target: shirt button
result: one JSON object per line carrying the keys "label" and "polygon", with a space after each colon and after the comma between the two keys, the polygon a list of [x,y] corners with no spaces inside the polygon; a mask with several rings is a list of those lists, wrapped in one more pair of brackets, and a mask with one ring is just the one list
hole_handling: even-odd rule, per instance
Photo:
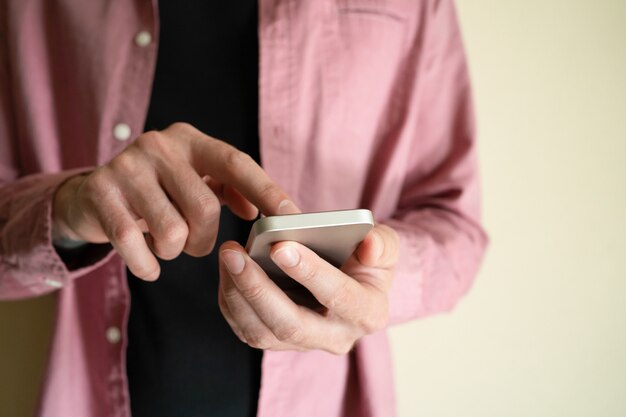
{"label": "shirt button", "polygon": [[106,338],[109,343],[114,344],[118,343],[121,339],[121,333],[119,328],[115,326],[110,326],[106,331]]}
{"label": "shirt button", "polygon": [[113,132],[113,136],[118,140],[123,141],[125,141],[129,139],[131,135],[131,131],[130,126],[124,123],[118,123],[118,124],[114,126]]}
{"label": "shirt button", "polygon": [[62,283],[56,280],[49,278],[45,278],[44,281],[48,286],[55,288],[60,288],[64,285]]}
{"label": "shirt button", "polygon": [[144,30],[137,33],[134,40],[136,45],[140,47],[145,47],[147,46],[151,43],[152,39],[150,32]]}

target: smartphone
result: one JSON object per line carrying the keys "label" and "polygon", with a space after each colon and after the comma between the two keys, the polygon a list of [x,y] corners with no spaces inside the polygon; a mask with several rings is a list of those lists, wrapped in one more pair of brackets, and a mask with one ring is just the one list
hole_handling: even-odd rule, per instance
{"label": "smartphone", "polygon": [[252,226],[246,247],[248,253],[281,288],[292,288],[297,283],[278,268],[271,259],[269,253],[273,244],[282,241],[296,241],[315,251],[318,255],[336,267],[340,267],[354,251],[374,225],[374,220],[371,211],[364,209],[344,210],[273,216],[264,217],[256,221]]}

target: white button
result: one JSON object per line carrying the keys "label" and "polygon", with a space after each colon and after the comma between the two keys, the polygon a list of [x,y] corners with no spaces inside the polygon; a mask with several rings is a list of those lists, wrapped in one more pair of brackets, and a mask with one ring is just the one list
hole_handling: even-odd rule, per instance
{"label": "white button", "polygon": [[114,326],[110,326],[106,331],[106,339],[112,344],[114,344],[119,342],[121,338],[121,333],[119,328]]}
{"label": "white button", "polygon": [[46,278],[45,280],[44,278],[44,282],[51,287],[56,288],[60,288],[64,285],[62,283],[56,280],[50,278]]}
{"label": "white button", "polygon": [[131,135],[131,131],[130,126],[124,123],[120,123],[116,125],[115,124],[113,131],[113,135],[116,139],[121,141],[125,141],[129,139]]}
{"label": "white button", "polygon": [[150,32],[144,30],[137,33],[134,40],[135,40],[135,44],[140,47],[145,47],[149,45],[151,43],[152,39]]}

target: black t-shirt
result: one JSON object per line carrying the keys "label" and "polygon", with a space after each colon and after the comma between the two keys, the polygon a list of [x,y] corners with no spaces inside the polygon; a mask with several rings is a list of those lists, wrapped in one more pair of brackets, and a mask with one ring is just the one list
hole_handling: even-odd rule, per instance
{"label": "black t-shirt", "polygon": [[[215,249],[208,257],[198,258],[182,255],[171,262],[160,261],[162,270],[159,280],[153,283],[140,281],[128,271],[131,302],[127,364],[132,414],[136,416],[255,416],[259,389],[261,352],[240,342],[222,317],[217,303],[218,271],[217,254]],[[188,0],[184,1],[159,0],[160,38],[155,78],[145,130],[162,129],[177,121],[187,122],[209,135],[229,142],[258,160],[258,63],[257,0],[225,1]],[[217,247],[225,240],[233,239],[244,243],[251,224],[238,220],[225,207],[222,211]]]}

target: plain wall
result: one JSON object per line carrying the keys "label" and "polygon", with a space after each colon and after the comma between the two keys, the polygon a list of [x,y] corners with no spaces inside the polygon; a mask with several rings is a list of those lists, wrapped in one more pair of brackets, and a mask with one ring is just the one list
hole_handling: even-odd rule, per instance
{"label": "plain wall", "polygon": [[35,408],[48,351],[53,321],[54,301],[54,296],[50,295],[22,301],[0,302],[0,417],[31,417]]}
{"label": "plain wall", "polygon": [[395,328],[391,333],[395,352],[400,416],[447,417],[626,417],[626,0],[535,0],[515,1],[457,0],[457,4],[469,58],[477,106],[483,194],[484,220],[491,238],[487,259],[472,290],[451,314],[426,319]]}
{"label": "plain wall", "polygon": [[[484,195],[484,219],[492,241],[484,267],[473,289],[453,313],[398,326],[391,331],[395,354],[400,417],[554,417],[626,417],[626,0],[543,0],[509,1],[457,0],[473,77],[480,132],[480,148]],[[0,416],[29,416],[34,405],[51,323],[52,298],[46,297],[19,303],[0,303]]]}

